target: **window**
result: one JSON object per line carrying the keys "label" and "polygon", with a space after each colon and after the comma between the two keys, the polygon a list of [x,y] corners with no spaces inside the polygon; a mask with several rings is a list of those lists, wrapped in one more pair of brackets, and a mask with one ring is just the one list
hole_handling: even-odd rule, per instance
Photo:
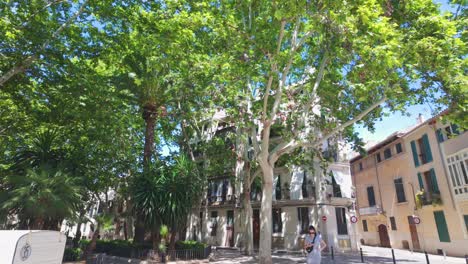
{"label": "window", "polygon": [[454,187],[456,195],[465,193],[468,191],[464,190],[468,187],[468,152],[464,152],[447,158],[447,164],[449,172],[452,185]]}
{"label": "window", "polygon": [[362,171],[363,169],[363,165],[361,161],[359,164],[359,171]]}
{"label": "window", "polygon": [[455,136],[460,134],[458,128],[458,126],[454,124],[451,125],[444,128],[440,128],[436,131],[436,135],[439,142],[443,142]]}
{"label": "window", "polygon": [[218,212],[216,211],[212,211],[211,214],[211,231],[210,235],[212,236],[216,236],[217,234],[218,216]]}
{"label": "window", "polygon": [[281,191],[281,177],[279,174],[277,177],[277,181],[275,187],[275,196],[276,200],[281,200],[282,196]]}
{"label": "window", "polygon": [[397,143],[396,146],[396,153],[401,153],[402,151],[402,147],[401,143]]}
{"label": "window", "polygon": [[448,230],[448,229],[443,211],[434,211],[434,216],[436,224],[440,242],[450,242],[450,236]]}
{"label": "window", "polygon": [[464,219],[465,225],[466,230],[468,231],[468,215],[464,215]]}
{"label": "window", "polygon": [[397,230],[396,224],[395,217],[390,217],[391,229],[393,230]]}
{"label": "window", "polygon": [[372,207],[376,205],[375,198],[375,196],[373,186],[369,186],[371,187],[367,187],[367,193],[368,197],[369,207]]}
{"label": "window", "polygon": [[384,150],[384,158],[386,159],[390,159],[392,155],[391,150],[391,148],[388,148]]}
{"label": "window", "polygon": [[347,235],[348,233],[346,221],[346,210],[345,208],[335,207],[336,218],[337,222],[337,226],[338,234],[341,235]]}
{"label": "window", "polygon": [[299,207],[297,208],[298,214],[298,220],[300,224],[301,228],[301,234],[306,234],[308,233],[309,221],[309,208],[307,207]]}
{"label": "window", "polygon": [[203,228],[203,212],[200,212],[199,215],[199,224],[200,232]]}
{"label": "window", "polygon": [[399,179],[395,179],[394,182],[397,198],[397,202],[399,203],[406,202],[406,198],[405,195],[403,182],[402,178],[397,178]]}
{"label": "window", "polygon": [[368,232],[368,229],[367,220],[362,220],[363,228],[363,230],[364,232]]}
{"label": "window", "polygon": [[304,170],[303,176],[302,189],[302,197],[305,198],[310,198],[315,196],[315,190],[313,181],[307,177],[307,170]]}
{"label": "window", "polygon": [[417,167],[421,164],[425,164],[433,161],[432,156],[429,140],[429,139],[426,133],[422,137],[416,140],[411,141],[411,146],[415,167]]}
{"label": "window", "polygon": [[424,189],[425,193],[425,202],[428,203],[434,198],[437,194],[439,199],[440,197],[440,192],[438,187],[437,178],[434,169],[430,170],[423,173],[418,173],[418,180],[420,187],[420,189]]}
{"label": "window", "polygon": [[282,224],[281,213],[281,209],[273,209],[272,214],[273,212],[273,233],[281,233],[282,231]]}
{"label": "window", "polygon": [[337,183],[334,176],[332,176],[332,183],[333,193],[333,197],[342,197],[340,185],[338,184]]}
{"label": "window", "polygon": [[381,158],[380,153],[378,153],[376,154],[377,162],[381,162]]}

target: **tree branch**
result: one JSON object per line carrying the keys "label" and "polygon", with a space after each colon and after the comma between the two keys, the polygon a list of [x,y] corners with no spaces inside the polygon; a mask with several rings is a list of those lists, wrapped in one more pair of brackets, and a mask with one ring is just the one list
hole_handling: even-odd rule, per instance
{"label": "tree branch", "polygon": [[320,138],[320,141],[314,143],[313,146],[316,147],[322,143],[324,141],[335,135],[347,127],[354,124],[362,119],[368,114],[387,100],[387,98],[384,94],[384,97],[378,101],[373,104],[368,108],[364,111],[354,118],[337,127],[334,129],[329,133],[327,135]]}
{"label": "tree branch", "polygon": [[256,151],[256,157],[261,150],[257,139],[257,135],[256,126],[254,125],[252,125],[251,130],[251,134],[253,146],[255,153]]}
{"label": "tree branch", "polygon": [[253,175],[251,176],[249,184],[252,185],[256,177],[261,173],[261,169],[257,169]]}
{"label": "tree branch", "polygon": [[284,31],[286,23],[286,20],[282,20],[278,39],[276,52],[274,56],[272,58],[270,55],[271,70],[270,75],[268,79],[266,90],[264,95],[263,110],[263,116],[264,116],[263,120],[266,120],[267,116],[268,100],[274,76],[276,73],[278,69],[277,68],[277,62],[275,61],[281,50],[281,47],[282,41],[284,37]]}
{"label": "tree branch", "polygon": [[[0,87],[4,85],[7,81],[15,75],[24,71],[35,62],[38,58],[38,54],[30,56],[23,61],[12,68],[0,77]],[[52,35],[41,47],[38,51],[38,53],[42,52],[50,43],[52,39],[55,39],[64,29],[84,11],[84,8],[89,0],[85,0],[79,9],[75,12],[73,16],[71,17],[56,30]]]}

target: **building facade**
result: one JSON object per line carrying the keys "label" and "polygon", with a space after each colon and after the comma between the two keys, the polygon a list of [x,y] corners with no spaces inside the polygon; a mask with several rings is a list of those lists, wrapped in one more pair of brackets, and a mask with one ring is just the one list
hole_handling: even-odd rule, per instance
{"label": "building facade", "polygon": [[[303,241],[310,225],[316,226],[329,246],[333,246],[335,250],[349,250],[357,248],[355,236],[356,232],[355,225],[351,221],[351,217],[355,215],[354,206],[354,195],[348,161],[331,163],[324,174],[319,162],[308,165],[296,166],[291,168],[281,167],[274,170],[273,210],[272,215],[272,248],[276,250],[297,251],[302,249]],[[210,177],[207,193],[205,198],[199,207],[195,208],[188,221],[187,238],[204,242],[214,246],[243,248],[244,235],[243,230],[245,219],[239,198],[241,190],[234,184],[233,175],[227,174],[220,177]],[[252,217],[254,248],[258,248],[260,238],[260,221],[261,187],[254,184],[250,194],[250,201],[253,208],[253,217]],[[346,157],[336,157],[336,160],[342,160]]]}
{"label": "building facade", "polygon": [[467,187],[468,181],[467,173],[468,165],[468,134],[458,132],[456,126],[442,123],[439,116],[424,122],[420,121],[416,126],[405,131],[397,132],[370,148],[366,156],[357,156],[351,160],[351,170],[353,183],[356,189],[359,220],[358,225],[358,238],[362,244],[375,245],[419,251],[460,256],[468,253],[466,245],[468,241]]}

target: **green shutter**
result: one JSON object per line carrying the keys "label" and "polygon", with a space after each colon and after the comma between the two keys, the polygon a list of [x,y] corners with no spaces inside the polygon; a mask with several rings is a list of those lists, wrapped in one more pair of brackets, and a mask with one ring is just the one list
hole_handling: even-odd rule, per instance
{"label": "green shutter", "polygon": [[418,175],[418,180],[420,188],[421,189],[419,190],[424,189],[424,185],[421,173],[416,174]]}
{"label": "green shutter", "polygon": [[450,242],[450,238],[447,225],[443,211],[434,211],[434,216],[436,224],[440,242]]}
{"label": "green shutter", "polygon": [[451,127],[452,133],[456,135],[460,134],[459,133],[459,130],[457,125],[456,124],[452,124]]}
{"label": "green shutter", "polygon": [[418,167],[419,165],[418,153],[417,152],[415,141],[413,141],[415,140],[411,141],[411,147],[413,155],[413,156],[415,167]]}
{"label": "green shutter", "polygon": [[429,140],[427,134],[424,134],[422,138],[422,140],[424,145],[426,161],[429,163],[430,161],[431,163],[433,159],[432,156]]}
{"label": "green shutter", "polygon": [[434,169],[430,169],[431,181],[433,192],[438,194],[439,193],[440,193],[437,181],[436,175]]}
{"label": "green shutter", "polygon": [[438,141],[439,143],[440,141],[440,143],[444,141],[444,137],[442,131],[443,130],[439,128],[438,130],[437,128],[436,134]]}
{"label": "green shutter", "polygon": [[467,231],[468,231],[468,215],[464,215],[465,226]]}

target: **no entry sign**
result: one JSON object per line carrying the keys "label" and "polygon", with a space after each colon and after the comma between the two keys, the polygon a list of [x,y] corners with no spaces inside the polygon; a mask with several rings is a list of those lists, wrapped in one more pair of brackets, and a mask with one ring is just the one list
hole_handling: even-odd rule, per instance
{"label": "no entry sign", "polygon": [[322,216],[322,221],[326,222],[327,221],[327,217],[326,216]]}
{"label": "no entry sign", "polygon": [[351,215],[350,220],[352,223],[356,223],[358,220],[356,216],[352,216]]}

